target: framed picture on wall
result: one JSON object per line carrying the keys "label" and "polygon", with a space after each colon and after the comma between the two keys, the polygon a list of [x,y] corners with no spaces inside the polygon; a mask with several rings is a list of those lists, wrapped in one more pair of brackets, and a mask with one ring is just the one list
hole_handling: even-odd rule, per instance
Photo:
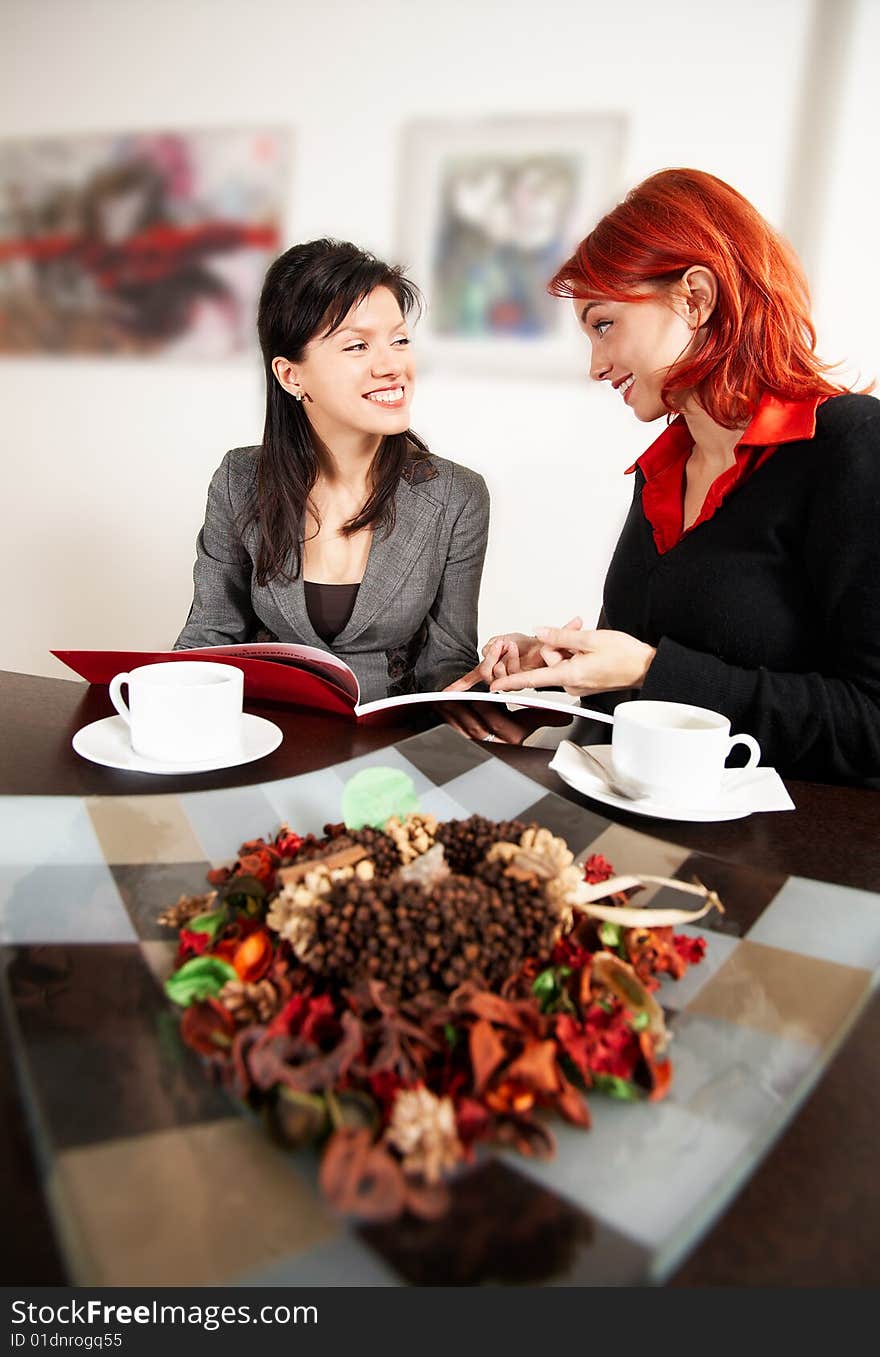
{"label": "framed picture on wall", "polygon": [[209,128],[57,136],[0,143],[0,355],[91,355],[215,359],[256,350],[255,311],[265,269],[280,247],[289,172],[289,134],[275,128]]}
{"label": "framed picture on wall", "polygon": [[569,307],[546,294],[547,280],[586,232],[617,201],[627,122],[622,115],[593,114],[458,121],[420,120],[403,128],[397,256],[426,294],[427,306],[418,331],[420,353],[430,365],[513,374],[569,375],[584,368],[584,357]]}

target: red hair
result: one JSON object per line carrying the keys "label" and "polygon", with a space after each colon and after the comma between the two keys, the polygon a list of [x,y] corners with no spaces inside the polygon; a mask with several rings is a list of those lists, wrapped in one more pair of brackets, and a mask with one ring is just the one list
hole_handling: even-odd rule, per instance
{"label": "red hair", "polygon": [[715,422],[731,428],[748,421],[766,391],[782,399],[803,400],[847,389],[825,379],[830,366],[817,358],[807,282],[792,248],[741,194],[711,174],[691,169],[667,169],[649,177],[603,218],[551,280],[547,290],[555,296],[581,298],[597,296],[619,301],[645,301],[644,284],[670,285],[694,264],[710,268],[719,285],[716,305],[703,330],[705,338],[700,350],[671,369],[661,395],[671,410],[678,409],[685,393],[692,392]]}

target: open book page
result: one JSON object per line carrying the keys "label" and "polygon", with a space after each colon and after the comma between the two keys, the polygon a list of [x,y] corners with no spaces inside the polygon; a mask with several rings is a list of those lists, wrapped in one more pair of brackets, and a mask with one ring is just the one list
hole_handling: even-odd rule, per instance
{"label": "open book page", "polygon": [[577,698],[559,691],[538,692],[534,690],[498,693],[474,691],[458,692],[414,693],[358,705],[354,711],[359,718],[407,705],[423,703],[458,702],[486,702],[506,705],[510,711],[528,708],[567,713],[572,717],[581,716],[598,720],[607,724],[613,724],[613,717],[607,713],[591,710],[580,706]]}

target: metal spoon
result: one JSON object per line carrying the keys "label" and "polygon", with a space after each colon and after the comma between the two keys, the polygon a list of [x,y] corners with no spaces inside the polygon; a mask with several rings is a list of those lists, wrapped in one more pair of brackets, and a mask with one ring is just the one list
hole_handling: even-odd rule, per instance
{"label": "metal spoon", "polygon": [[612,793],[626,799],[636,801],[648,799],[647,794],[638,790],[635,784],[629,783],[617,776],[611,774],[603,762],[586,747],[576,746],[580,755],[588,761],[593,769]]}

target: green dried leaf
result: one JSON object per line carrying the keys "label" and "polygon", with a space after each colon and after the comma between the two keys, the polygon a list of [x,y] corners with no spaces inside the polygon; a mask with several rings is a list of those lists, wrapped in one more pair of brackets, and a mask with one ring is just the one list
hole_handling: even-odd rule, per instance
{"label": "green dried leaf", "polygon": [[187,1007],[193,1002],[217,996],[228,981],[237,979],[237,974],[233,967],[218,958],[210,957],[196,957],[187,962],[165,982],[165,992],[172,1001],[182,1007]]}
{"label": "green dried leaf", "polygon": [[603,922],[599,929],[599,938],[604,945],[612,949],[617,949],[621,941],[621,929],[619,925],[611,922]]}
{"label": "green dried leaf", "polygon": [[541,1002],[552,999],[556,994],[558,987],[555,970],[551,966],[538,974],[532,984],[532,991],[536,998]]}
{"label": "green dried leaf", "polygon": [[569,966],[548,967],[536,977],[532,985],[532,991],[539,1003],[542,1012],[549,1013],[560,1011],[575,1012],[574,1006],[565,990],[564,981],[572,972]]}
{"label": "green dried leaf", "polygon": [[190,931],[209,934],[213,941],[226,922],[226,913],[223,909],[201,914],[193,918],[186,926]]}
{"label": "green dried leaf", "polygon": [[637,1101],[642,1099],[644,1095],[634,1084],[618,1076],[603,1074],[591,1073],[592,1082],[595,1089],[615,1099],[626,1101]]}
{"label": "green dried leaf", "polygon": [[443,1028],[445,1038],[450,1048],[454,1048],[459,1040],[459,1032],[452,1024],[446,1023]]}
{"label": "green dried leaf", "polygon": [[648,1012],[643,1011],[631,1018],[630,1025],[634,1031],[639,1032],[648,1028],[650,1023]]}

